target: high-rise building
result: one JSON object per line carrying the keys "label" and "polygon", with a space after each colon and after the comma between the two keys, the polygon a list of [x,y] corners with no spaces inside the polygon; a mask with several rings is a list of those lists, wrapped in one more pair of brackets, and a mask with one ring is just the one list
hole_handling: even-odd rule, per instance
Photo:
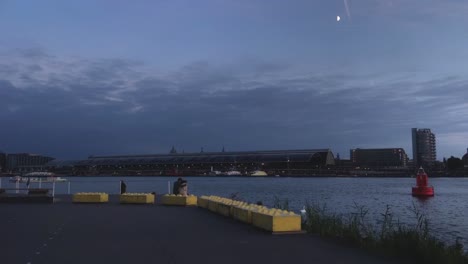
{"label": "high-rise building", "polygon": [[412,128],[412,135],[413,157],[413,163],[415,167],[423,166],[425,167],[429,167],[433,166],[436,160],[436,141],[434,133],[432,133],[430,129],[425,128],[425,129]]}
{"label": "high-rise building", "polygon": [[403,148],[394,148],[372,149],[350,149],[350,158],[353,164],[357,166],[382,167],[406,167],[408,158]]}

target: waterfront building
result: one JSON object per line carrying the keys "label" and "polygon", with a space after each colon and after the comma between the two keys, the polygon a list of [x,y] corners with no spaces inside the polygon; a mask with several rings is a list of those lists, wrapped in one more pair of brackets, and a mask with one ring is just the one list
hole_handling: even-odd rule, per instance
{"label": "waterfront building", "polygon": [[370,149],[362,149],[359,148],[355,149],[350,149],[350,158],[354,166],[378,167],[382,168],[389,167],[406,167],[408,162],[408,158],[406,153],[403,148],[392,148]]}
{"label": "waterfront building", "polygon": [[6,170],[10,172],[21,171],[31,171],[41,169],[42,166],[49,162],[55,158],[35,154],[25,153],[19,153],[15,154],[6,154]]}
{"label": "waterfront building", "polygon": [[0,152],[0,173],[2,172],[6,172],[6,154],[2,152]]}
{"label": "waterfront building", "polygon": [[430,129],[425,128],[425,129],[412,128],[412,136],[413,158],[413,163],[415,167],[423,166],[424,167],[431,167],[435,164],[436,158],[436,141],[434,133],[432,133]]}
{"label": "waterfront building", "polygon": [[[216,152],[182,153],[177,153],[146,155],[102,156],[91,156],[86,160],[74,162],[73,169],[76,173],[87,174],[110,174],[129,173],[126,175],[140,175],[138,173],[156,175],[207,175],[212,171],[220,171],[226,173],[230,171],[240,171],[244,176],[253,171],[260,170],[265,171],[270,175],[305,175],[310,174],[312,170],[328,170],[328,166],[335,165],[335,159],[333,154],[330,149],[306,149],[304,150],[284,150],[262,151]],[[56,162],[52,162],[47,165],[53,166]]]}

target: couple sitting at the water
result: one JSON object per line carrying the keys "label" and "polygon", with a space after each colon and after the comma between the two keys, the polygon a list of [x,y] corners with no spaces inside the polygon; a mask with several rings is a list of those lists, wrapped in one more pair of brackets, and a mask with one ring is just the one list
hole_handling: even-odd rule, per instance
{"label": "couple sitting at the water", "polygon": [[187,181],[182,179],[183,178],[178,178],[178,179],[175,183],[174,181],[173,190],[173,194],[177,195],[179,194],[185,196],[189,195],[188,194],[187,185]]}

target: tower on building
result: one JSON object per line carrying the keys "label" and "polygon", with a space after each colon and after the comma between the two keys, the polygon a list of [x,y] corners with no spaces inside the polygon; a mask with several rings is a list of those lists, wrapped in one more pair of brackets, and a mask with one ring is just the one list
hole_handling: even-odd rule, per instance
{"label": "tower on building", "polygon": [[170,149],[170,154],[176,154],[177,152],[177,151],[173,145],[171,151]]}

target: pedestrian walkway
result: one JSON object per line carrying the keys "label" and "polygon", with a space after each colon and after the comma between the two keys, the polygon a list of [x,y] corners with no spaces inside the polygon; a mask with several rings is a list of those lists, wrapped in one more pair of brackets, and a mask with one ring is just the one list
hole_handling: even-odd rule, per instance
{"label": "pedestrian walkway", "polygon": [[56,264],[127,263],[203,263],[207,264],[252,263],[338,263],[355,264],[396,263],[370,255],[366,251],[337,244],[312,235],[273,235],[255,228],[195,207],[167,207],[159,205],[121,205],[114,201],[108,204],[71,204],[67,198],[54,204],[0,204],[0,225],[2,237],[0,241],[1,263],[39,264],[40,263]]}

